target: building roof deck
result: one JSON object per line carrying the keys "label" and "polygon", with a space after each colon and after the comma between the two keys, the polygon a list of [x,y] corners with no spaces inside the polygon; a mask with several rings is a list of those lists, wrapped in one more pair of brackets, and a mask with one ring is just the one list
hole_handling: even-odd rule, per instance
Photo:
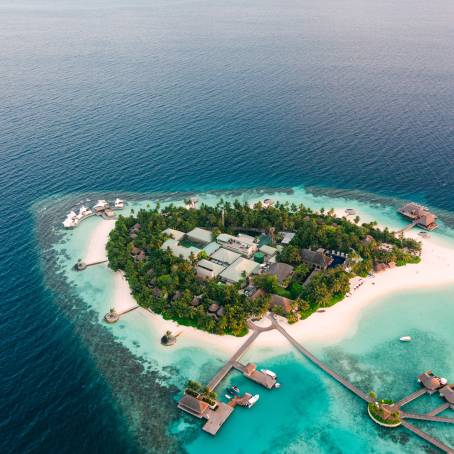
{"label": "building roof deck", "polygon": [[251,260],[241,257],[240,257],[225,269],[219,276],[224,280],[228,282],[235,283],[239,282],[243,277],[243,271],[247,276],[258,271],[259,269],[259,264]]}
{"label": "building roof deck", "polygon": [[202,429],[206,432],[212,435],[216,435],[216,434],[229,417],[234,410],[235,409],[231,406],[221,402],[218,402],[217,408],[213,411],[210,407],[206,412],[205,417],[207,421]]}

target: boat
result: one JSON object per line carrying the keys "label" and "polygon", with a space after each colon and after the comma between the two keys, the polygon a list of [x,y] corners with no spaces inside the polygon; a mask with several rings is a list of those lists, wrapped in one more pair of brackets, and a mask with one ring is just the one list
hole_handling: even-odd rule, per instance
{"label": "boat", "polygon": [[121,198],[116,198],[114,204],[114,208],[119,209],[123,209],[124,207],[124,200],[120,199]]}
{"label": "boat", "polygon": [[274,386],[276,389],[280,388],[281,386],[282,385],[278,382],[276,382]]}
{"label": "boat", "polygon": [[72,210],[68,213],[64,221],[63,222],[63,226],[66,228],[73,228],[77,226],[78,224],[77,214]]}
{"label": "boat", "polygon": [[440,377],[440,383],[443,387],[444,386],[448,384],[448,380],[446,378],[442,377],[441,379]]}
{"label": "boat", "polygon": [[275,379],[277,378],[277,376],[274,372],[267,369],[261,369],[260,371],[265,374]]}
{"label": "boat", "polygon": [[233,385],[227,389],[227,393],[228,393],[233,396],[236,395],[238,395],[240,393],[240,389],[237,386]]}
{"label": "boat", "polygon": [[253,396],[247,401],[247,407],[250,408],[259,400],[259,394],[257,394]]}
{"label": "boat", "polygon": [[403,342],[409,342],[413,339],[409,336],[404,336],[400,338],[400,341]]}
{"label": "boat", "polygon": [[232,396],[231,396],[227,394],[225,394],[225,398],[229,399],[228,400],[232,399]]}
{"label": "boat", "polygon": [[96,204],[93,206],[93,210],[96,212],[102,211],[109,207],[109,204],[105,201],[107,200],[100,199],[102,200],[98,200]]}

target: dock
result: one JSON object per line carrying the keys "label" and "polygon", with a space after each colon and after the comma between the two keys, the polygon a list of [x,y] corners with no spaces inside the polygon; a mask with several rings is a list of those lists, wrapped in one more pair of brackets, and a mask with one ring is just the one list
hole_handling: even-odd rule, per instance
{"label": "dock", "polygon": [[443,451],[449,454],[453,454],[454,450],[449,447],[436,438],[431,436],[425,432],[416,427],[407,421],[403,420],[401,425],[415,434],[429,443]]}
{"label": "dock", "polygon": [[104,316],[104,320],[108,323],[112,324],[118,322],[121,317],[122,316],[140,307],[137,303],[136,305],[135,305],[124,310],[120,312],[118,312],[113,308]]}
{"label": "dock", "polygon": [[81,260],[80,260],[74,265],[74,269],[77,271],[82,271],[88,268],[89,267],[105,263],[109,262],[108,261],[108,259],[103,259],[105,260],[101,260],[89,263],[84,262]]}
{"label": "dock", "polygon": [[[211,380],[208,386],[208,390],[214,390],[233,368],[239,371],[246,377],[268,389],[275,387],[276,379],[256,369],[254,363],[243,364],[239,361],[242,356],[262,332],[275,329],[281,333],[302,355],[351,392],[368,404],[374,402],[373,398],[357,387],[344,377],[334,371],[293,338],[279,322],[276,317],[270,314],[271,325],[264,327],[259,327],[251,322],[247,323],[253,332],[248,338]],[[423,387],[403,398],[395,404],[399,410],[401,419],[401,425],[429,443],[447,453],[454,454],[454,450],[438,439],[411,424],[408,420],[416,420],[450,424],[454,424],[454,418],[436,416],[451,406],[448,401],[430,412],[423,414],[405,412],[400,408],[431,391]],[[236,396],[227,404],[219,402],[216,410],[211,409],[206,410],[206,416],[197,416],[208,418],[207,422],[202,429],[214,436],[226,421],[237,405],[244,405],[252,395],[246,393],[243,397]],[[190,413],[187,409],[179,405],[180,408]]]}

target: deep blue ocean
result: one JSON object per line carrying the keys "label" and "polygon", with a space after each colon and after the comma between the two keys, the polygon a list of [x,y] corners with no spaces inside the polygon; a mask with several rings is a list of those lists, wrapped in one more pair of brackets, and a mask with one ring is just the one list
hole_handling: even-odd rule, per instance
{"label": "deep blue ocean", "polygon": [[128,431],[101,368],[78,332],[80,325],[55,303],[56,293],[44,280],[42,249],[38,246],[34,206],[41,200],[69,194],[99,191],[164,192],[265,187],[282,188],[300,185],[415,200],[447,213],[454,212],[454,2],[447,0],[425,2],[380,0],[253,0],[249,1],[185,0],[89,0],[0,0],[0,338],[0,453],[47,452],[138,452],[135,440]]}

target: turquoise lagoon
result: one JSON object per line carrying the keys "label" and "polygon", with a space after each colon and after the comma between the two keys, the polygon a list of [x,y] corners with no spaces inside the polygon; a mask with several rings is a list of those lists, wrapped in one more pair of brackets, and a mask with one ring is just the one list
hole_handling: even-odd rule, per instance
{"label": "turquoise lagoon", "polygon": [[[238,408],[215,438],[200,431],[198,421],[183,415],[169,427],[169,436],[180,437],[189,453],[208,452],[226,453],[297,452],[385,452],[400,453],[420,451],[429,447],[404,429],[388,431],[374,425],[368,418],[364,404],[302,357],[289,345],[287,353],[270,354],[270,349],[252,348],[244,357],[278,372],[282,388],[268,392],[246,380],[237,373],[231,373],[219,388],[219,395],[231,382],[239,385],[242,390],[260,394],[260,401],[251,409]],[[333,369],[346,376],[365,391],[375,390],[381,396],[399,399],[417,389],[416,376],[423,370],[431,369],[454,380],[454,341],[452,326],[454,315],[454,286],[391,294],[372,304],[362,312],[358,327],[334,345],[326,346],[321,342],[309,342],[305,345],[326,361]],[[59,257],[59,265],[67,281],[76,288],[78,294],[96,314],[102,329],[110,330],[116,340],[128,349],[146,369],[159,371],[160,385],[182,388],[189,377],[207,381],[229,356],[221,349],[207,349],[201,344],[167,349],[160,346],[159,339],[162,333],[154,331],[141,312],[131,312],[114,326],[106,326],[101,319],[111,306],[113,291],[113,273],[104,265],[94,267],[77,274],[71,269],[75,261],[86,253],[90,231],[100,220],[92,217],[73,231],[65,232],[61,241],[53,246]],[[393,206],[373,205],[349,199],[312,195],[300,187],[290,191],[268,194],[264,190],[221,194],[224,199],[254,201],[269,196],[276,200],[302,203],[313,208],[356,208],[362,220],[375,220],[394,229],[404,226],[406,222],[396,215]],[[449,444],[454,445],[454,432],[452,428],[418,424]],[[409,409],[422,410],[437,407],[441,402],[437,396],[427,396],[410,405]],[[442,227],[434,236],[437,240],[454,245],[450,228]],[[125,212],[154,204],[156,199],[151,196],[150,201],[130,202]],[[215,203],[221,196],[217,193],[197,194],[200,202]],[[397,342],[401,335],[411,335],[415,341],[408,344]],[[169,197],[159,203],[180,203]]]}

